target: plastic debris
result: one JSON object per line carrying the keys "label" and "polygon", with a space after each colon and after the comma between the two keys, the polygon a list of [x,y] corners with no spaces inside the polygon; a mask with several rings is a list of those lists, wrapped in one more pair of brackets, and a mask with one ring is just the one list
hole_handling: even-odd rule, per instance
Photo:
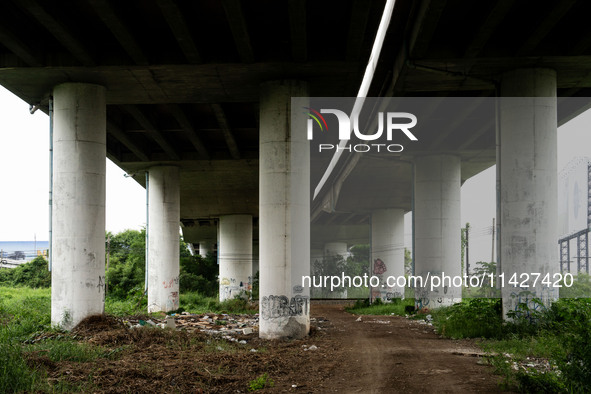
{"label": "plastic debris", "polygon": [[168,328],[175,329],[176,327],[175,320],[173,316],[167,316],[166,319],[166,327]]}

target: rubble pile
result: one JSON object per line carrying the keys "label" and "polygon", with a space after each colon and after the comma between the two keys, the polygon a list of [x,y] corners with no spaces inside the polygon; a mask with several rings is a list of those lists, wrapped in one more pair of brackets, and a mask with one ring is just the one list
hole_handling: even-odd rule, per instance
{"label": "rubble pile", "polygon": [[190,332],[198,331],[213,335],[222,335],[226,336],[237,335],[248,335],[258,332],[259,318],[259,314],[249,315],[238,315],[207,313],[208,314],[191,314],[186,311],[181,314],[175,314],[169,315],[164,319],[160,319],[152,318],[147,320],[137,319],[129,319],[125,321],[128,327],[133,329],[145,326],[151,326],[163,328],[170,328]]}

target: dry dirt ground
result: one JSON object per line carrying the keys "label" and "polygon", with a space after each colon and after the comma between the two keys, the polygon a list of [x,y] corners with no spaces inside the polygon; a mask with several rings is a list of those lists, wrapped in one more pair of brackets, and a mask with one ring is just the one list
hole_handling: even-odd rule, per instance
{"label": "dry dirt ground", "polygon": [[[130,329],[114,318],[96,317],[88,319],[70,334],[80,341],[100,345],[111,356],[99,358],[89,362],[53,362],[42,352],[29,354],[28,363],[47,372],[48,379],[53,384],[58,382],[89,392],[110,392],[133,393],[142,392],[227,393],[248,392],[249,382],[265,373],[273,380],[274,386],[258,392],[343,393],[452,392],[500,392],[499,377],[492,374],[491,368],[483,365],[479,350],[468,341],[457,341],[441,338],[433,332],[432,327],[400,317],[364,316],[358,322],[358,317],[345,312],[342,305],[312,305],[312,316],[316,318],[310,337],[302,340],[272,342],[258,339],[255,334],[240,336],[246,344],[217,339],[201,333],[191,333],[153,328]],[[314,344],[318,349],[308,350]]]}

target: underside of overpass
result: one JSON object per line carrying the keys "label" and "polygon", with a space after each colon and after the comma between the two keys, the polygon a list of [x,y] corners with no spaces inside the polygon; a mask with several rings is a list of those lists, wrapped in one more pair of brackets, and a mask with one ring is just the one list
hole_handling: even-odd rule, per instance
{"label": "underside of overpass", "polygon": [[[234,237],[217,235],[223,221],[229,235],[248,228],[238,216],[249,215],[256,239],[266,227],[261,221],[264,215],[279,217],[261,204],[273,197],[262,194],[262,145],[275,142],[276,136],[263,136],[263,114],[269,122],[279,122],[273,113],[287,122],[290,93],[316,97],[354,97],[360,84],[385,5],[383,0],[312,1],[300,0],[223,1],[139,0],[120,2],[109,0],[56,1],[49,3],[36,0],[7,0],[0,3],[0,84],[27,102],[46,112],[55,99],[55,119],[76,129],[63,140],[81,141],[77,127],[91,127],[89,141],[97,136],[105,148],[91,147],[70,160],[89,161],[82,174],[100,174],[102,169],[92,167],[93,159],[106,155],[145,187],[147,170],[163,167],[149,183],[164,188],[153,197],[162,204],[156,215],[167,217],[161,222],[181,223],[185,240],[199,246],[225,240],[227,261],[247,261]],[[591,4],[586,0],[542,1],[397,0],[368,97],[472,97],[460,122],[464,122],[484,99],[501,95],[508,73],[517,69],[552,69],[555,75],[534,81],[550,79],[557,112],[556,124],[564,122],[587,108],[583,101],[563,101],[567,97],[587,97],[591,91],[591,31],[586,27]],[[497,121],[472,127],[449,125],[438,134],[424,138],[414,151],[393,156],[388,160],[370,156],[346,155],[328,171],[331,156],[315,154],[311,148],[309,176],[310,196],[325,173],[328,177],[311,205],[313,249],[325,242],[362,239],[376,209],[393,218],[412,208],[412,191],[419,175],[413,173],[413,160],[420,156],[452,156],[458,159],[454,169],[460,183],[497,162]],[[348,190],[365,178],[366,193],[376,198],[359,200]],[[94,194],[98,201],[89,198],[88,207],[100,206],[100,179]],[[266,86],[267,81],[304,81],[306,86],[293,83]],[[72,83],[105,88],[94,91],[72,88]],[[538,95],[541,90],[523,89],[510,95]],[[65,165],[62,183],[72,182],[71,168]],[[270,257],[261,239],[261,264]],[[100,249],[100,222],[94,232],[96,248]],[[101,261],[101,252],[83,250],[96,261]],[[71,96],[82,106],[67,106]],[[59,104],[55,89],[60,85],[62,97]],[[337,225],[350,226],[348,230],[334,230]],[[76,111],[87,104],[87,115]],[[168,274],[174,288],[174,272]],[[61,251],[54,246],[55,259]],[[290,144],[288,131],[283,138]]]}

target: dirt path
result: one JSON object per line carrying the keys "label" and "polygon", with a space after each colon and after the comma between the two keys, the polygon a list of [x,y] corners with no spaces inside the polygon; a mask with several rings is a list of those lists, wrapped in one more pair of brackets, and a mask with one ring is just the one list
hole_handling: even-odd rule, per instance
{"label": "dirt path", "polygon": [[342,370],[337,372],[327,381],[323,385],[326,390],[337,392],[358,393],[433,392],[441,393],[474,392],[501,392],[498,383],[499,377],[492,374],[491,368],[477,363],[481,359],[475,355],[482,352],[468,341],[457,341],[440,338],[430,326],[395,316],[362,316],[360,321],[354,316],[344,311],[342,306],[334,305],[313,305],[312,316],[320,320],[327,319],[330,324],[325,329],[329,331],[331,341],[335,341],[334,346],[342,348]]}

